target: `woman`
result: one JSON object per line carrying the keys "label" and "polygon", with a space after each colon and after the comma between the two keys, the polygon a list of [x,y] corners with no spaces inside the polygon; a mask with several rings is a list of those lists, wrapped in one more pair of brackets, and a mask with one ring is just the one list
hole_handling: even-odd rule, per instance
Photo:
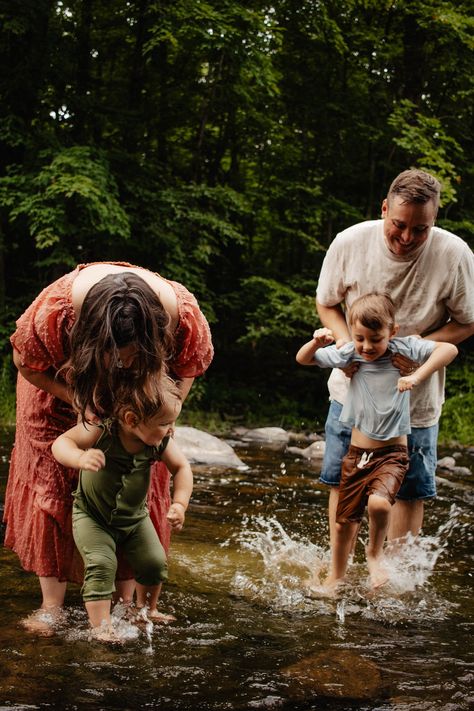
{"label": "woman", "polygon": [[[67,581],[81,582],[81,567],[73,542],[71,524],[72,493],[77,483],[77,471],[60,466],[51,455],[51,445],[56,437],[77,422],[66,378],[74,383],[75,407],[85,416],[105,414],[119,378],[133,377],[143,380],[150,371],[160,372],[164,365],[179,382],[184,401],[195,377],[205,372],[214,356],[209,327],[193,295],[182,286],[147,270],[124,263],[83,264],[45,288],[20,318],[11,340],[14,350],[14,361],[18,369],[16,433],[5,500],[5,545],[17,553],[23,568],[38,574],[43,598],[41,610],[54,610],[63,605]],[[169,473],[163,463],[156,463],[152,470],[152,483],[148,503],[151,517],[165,550],[169,548],[170,532],[165,516],[170,504]],[[117,578],[124,580],[131,578],[131,571],[123,564]],[[130,597],[129,586],[119,591],[125,599]]]}

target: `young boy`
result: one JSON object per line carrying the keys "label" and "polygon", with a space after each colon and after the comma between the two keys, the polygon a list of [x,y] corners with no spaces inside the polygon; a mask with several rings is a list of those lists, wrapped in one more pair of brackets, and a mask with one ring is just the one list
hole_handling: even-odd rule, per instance
{"label": "young boy", "polygon": [[[352,363],[358,363],[358,368],[351,379],[347,400],[339,420],[352,428],[350,449],[343,460],[338,504],[336,514],[336,531],[331,553],[331,569],[323,585],[323,591],[331,592],[344,577],[353,542],[367,503],[369,523],[369,541],[366,551],[367,561],[372,587],[376,588],[387,582],[388,576],[383,564],[383,546],[389,522],[390,511],[408,467],[407,436],[410,432],[409,391],[456,357],[457,349],[455,345],[426,340],[412,336],[396,338],[399,326],[395,323],[394,305],[389,295],[372,293],[360,297],[354,301],[348,318],[353,341],[340,347],[326,346],[334,341],[332,332],[326,328],[316,330],[311,341],[305,344],[297,353],[296,359],[299,364],[344,368]],[[410,376],[402,377],[392,363],[391,355],[401,353],[421,365]]]}

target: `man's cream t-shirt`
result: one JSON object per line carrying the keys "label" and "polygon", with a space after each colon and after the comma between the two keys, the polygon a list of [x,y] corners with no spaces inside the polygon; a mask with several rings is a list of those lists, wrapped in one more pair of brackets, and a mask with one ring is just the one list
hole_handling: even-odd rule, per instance
{"label": "man's cream t-shirt", "polygon": [[[466,243],[456,235],[436,227],[432,228],[429,238],[416,252],[407,257],[396,256],[388,250],[383,231],[383,219],[355,225],[338,234],[330,246],[324,260],[317,288],[317,299],[322,305],[331,306],[344,302],[347,310],[360,295],[375,291],[389,293],[395,304],[397,322],[400,326],[399,336],[418,335],[425,336],[442,326],[451,318],[463,324],[474,322],[474,255]],[[411,392],[411,422],[413,427],[429,427],[438,421],[444,399],[445,372],[443,368]],[[340,369],[333,369],[328,382],[330,398],[344,404],[349,381]]]}

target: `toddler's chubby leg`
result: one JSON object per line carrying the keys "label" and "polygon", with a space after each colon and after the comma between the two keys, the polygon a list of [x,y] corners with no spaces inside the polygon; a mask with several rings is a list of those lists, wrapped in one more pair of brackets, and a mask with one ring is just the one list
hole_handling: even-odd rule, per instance
{"label": "toddler's chubby leg", "polygon": [[367,562],[372,588],[375,589],[379,588],[388,582],[389,575],[384,563],[383,547],[389,524],[391,505],[390,501],[382,496],[375,494],[370,494],[368,501],[369,531],[369,542],[366,549]]}

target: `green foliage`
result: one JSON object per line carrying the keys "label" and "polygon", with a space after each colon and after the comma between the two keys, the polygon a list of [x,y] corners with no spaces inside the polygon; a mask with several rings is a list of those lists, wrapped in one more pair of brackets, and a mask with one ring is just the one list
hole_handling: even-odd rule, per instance
{"label": "green foliage", "polygon": [[130,235],[128,217],[118,201],[118,190],[107,161],[102,156],[95,156],[89,147],[76,146],[62,150],[51,158],[46,153],[39,156],[40,165],[33,173],[25,174],[18,165],[9,167],[9,174],[0,180],[0,207],[5,208],[13,227],[24,222],[39,251],[55,246],[67,247],[70,240],[75,239],[75,250],[83,249],[91,238],[128,239]]}
{"label": "green foliage", "polygon": [[440,442],[449,443],[455,442],[465,445],[474,445],[474,355],[469,353],[460,364],[455,364],[447,369],[446,390],[446,401],[443,406],[442,415],[440,421],[440,431],[439,438]]}
{"label": "green foliage", "polygon": [[455,183],[459,183],[459,178],[454,161],[460,157],[462,150],[458,142],[454,139],[444,130],[441,120],[436,117],[429,117],[416,110],[415,104],[408,100],[402,100],[395,108],[387,122],[396,130],[393,142],[405,151],[409,162],[424,170],[433,174],[439,179],[442,185],[442,194],[441,205],[450,204],[457,200]]}
{"label": "green foliage", "polygon": [[314,298],[296,292],[292,289],[274,280],[257,277],[250,277],[242,282],[246,315],[245,324],[245,332],[237,341],[242,344],[250,344],[254,350],[262,341],[279,342],[280,346],[289,340],[296,337],[309,339],[316,319]]}
{"label": "green foliage", "polygon": [[3,425],[12,425],[15,421],[15,407],[16,403],[15,386],[15,382],[11,357],[4,357],[0,362],[0,423]]}
{"label": "green foliage", "polygon": [[7,304],[0,331],[0,350],[9,357],[8,337],[15,319],[38,291],[77,262],[125,259],[182,282],[195,293],[212,324],[217,356],[210,372],[193,393],[197,405],[230,418],[237,410],[250,418],[302,412],[305,418],[326,405],[325,377],[294,366],[294,353],[316,325],[313,296],[325,249],[338,231],[361,219],[377,217],[388,185],[398,172],[414,163],[436,173],[445,186],[439,223],[474,244],[472,141],[472,101],[474,94],[473,2],[348,0],[327,2],[279,0],[275,3],[178,0],[174,3],[71,0],[67,3],[26,1],[5,4],[0,13],[0,191],[0,306]]}

